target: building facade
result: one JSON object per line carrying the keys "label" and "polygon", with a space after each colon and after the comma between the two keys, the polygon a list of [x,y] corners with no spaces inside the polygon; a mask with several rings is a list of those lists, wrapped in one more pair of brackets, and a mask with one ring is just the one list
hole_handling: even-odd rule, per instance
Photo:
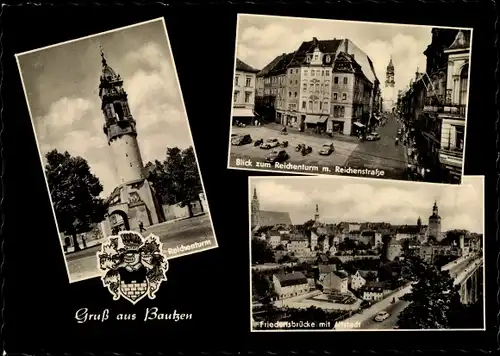
{"label": "building facade", "polygon": [[233,93],[233,108],[232,112],[233,122],[237,120],[246,124],[250,124],[254,117],[254,113],[256,89],[256,75],[258,71],[237,58],[236,62]]}
{"label": "building facade", "polygon": [[304,294],[309,291],[309,283],[306,277],[303,273],[299,272],[294,272],[290,273],[281,273],[273,275],[273,282],[275,290],[279,297],[279,299],[283,299]]}
{"label": "building facade", "polygon": [[108,65],[103,53],[101,51],[102,63],[102,72],[100,77],[99,94],[104,120],[103,130],[112,153],[118,184],[107,199],[108,209],[105,221],[102,225],[108,235],[119,230],[138,230],[141,222],[145,227],[165,221],[162,207],[154,189],[146,178],[146,173],[137,139],[137,133],[136,122],[131,113],[126,92],[123,87],[123,79]]}
{"label": "building facade", "polygon": [[432,31],[432,41],[424,52],[427,58],[426,72],[418,74],[418,79],[411,83],[409,89],[399,95],[398,104],[399,109],[408,126],[412,128],[413,137],[418,156],[419,165],[425,169],[428,181],[458,183],[461,178],[463,163],[466,112],[468,96],[471,35],[470,30],[439,29],[435,27]]}
{"label": "building facade", "polygon": [[367,125],[374,110],[379,110],[381,93],[372,63],[369,57],[353,43],[347,39],[319,40],[315,37],[310,41],[303,42],[296,51],[278,56],[257,74],[259,84],[257,90],[260,106],[265,107],[268,113],[271,106],[275,112],[275,121],[284,125],[297,128],[301,131],[330,132],[338,132],[348,135],[354,134]]}

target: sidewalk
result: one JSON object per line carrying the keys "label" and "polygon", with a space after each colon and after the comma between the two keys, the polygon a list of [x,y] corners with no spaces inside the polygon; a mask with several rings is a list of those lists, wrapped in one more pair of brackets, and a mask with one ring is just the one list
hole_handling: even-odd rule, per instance
{"label": "sidewalk", "polygon": [[[354,143],[358,144],[360,141],[357,137],[353,136],[348,136],[336,133],[333,133],[331,138],[328,134],[324,133],[321,134],[308,132],[302,132],[295,128],[287,126],[287,132],[292,133],[296,133],[302,135],[328,139],[329,138],[341,141],[347,142]],[[263,127],[277,131],[281,132],[284,126],[280,124],[271,122],[261,126]]]}
{"label": "sidewalk", "polygon": [[374,304],[370,307],[364,310],[362,314],[356,314],[342,321],[346,324],[362,323],[367,320],[373,318],[379,312],[391,305],[393,298],[398,298],[399,300],[402,296],[411,292],[411,283],[390,294],[385,297],[381,300]]}

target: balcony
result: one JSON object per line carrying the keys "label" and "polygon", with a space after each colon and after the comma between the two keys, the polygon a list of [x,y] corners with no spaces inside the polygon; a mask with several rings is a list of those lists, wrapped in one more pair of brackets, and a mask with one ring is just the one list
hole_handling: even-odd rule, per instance
{"label": "balcony", "polygon": [[430,112],[440,114],[449,114],[458,118],[465,118],[467,108],[465,104],[457,104],[451,103],[451,99],[448,97],[445,99],[443,95],[436,95],[438,96],[426,97],[423,110],[425,112]]}

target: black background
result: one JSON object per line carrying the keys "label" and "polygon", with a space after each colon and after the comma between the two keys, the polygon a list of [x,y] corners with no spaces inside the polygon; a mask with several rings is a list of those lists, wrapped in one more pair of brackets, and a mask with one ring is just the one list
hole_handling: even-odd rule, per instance
{"label": "black background", "polygon": [[[4,321],[3,336],[7,352],[39,353],[44,352],[130,352],[225,351],[331,350],[337,352],[358,350],[492,350],[496,348],[497,289],[496,200],[496,74],[495,21],[498,13],[491,2],[384,2],[302,3],[233,3],[126,5],[8,6],[3,8],[2,101],[4,179],[3,272]],[[250,174],[263,174],[226,169],[232,87],[237,12],[353,20],[448,26],[474,27],[473,38],[465,174],[486,176],[486,222],[487,332],[342,332],[250,333],[250,312],[247,179]],[[219,245],[218,249],[171,260],[167,283],[162,284],[155,300],[143,300],[135,306],[124,300],[113,302],[110,294],[98,278],[69,284],[27,107],[14,54],[156,18],[165,18]],[[194,313],[194,320],[176,323],[168,322],[117,321],[76,323],[74,313],[83,306],[95,312],[109,307],[113,313],[141,313],[149,306],[157,306],[164,312]]]}

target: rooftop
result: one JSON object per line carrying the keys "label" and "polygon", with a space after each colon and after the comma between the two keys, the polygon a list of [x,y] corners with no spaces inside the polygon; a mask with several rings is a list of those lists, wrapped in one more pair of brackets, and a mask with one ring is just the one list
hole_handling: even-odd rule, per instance
{"label": "rooftop", "polygon": [[237,58],[236,61],[236,70],[239,71],[247,72],[252,73],[257,73],[260,71],[254,68]]}

